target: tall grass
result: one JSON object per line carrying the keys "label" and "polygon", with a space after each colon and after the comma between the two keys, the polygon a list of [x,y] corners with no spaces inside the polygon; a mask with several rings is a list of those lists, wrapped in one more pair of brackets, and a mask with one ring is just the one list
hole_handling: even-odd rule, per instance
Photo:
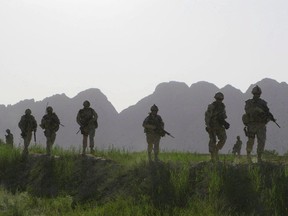
{"label": "tall grass", "polygon": [[275,162],[249,165],[241,159],[238,165],[233,164],[233,157],[229,155],[219,155],[222,162],[216,163],[209,162],[209,155],[193,153],[169,152],[161,152],[159,156],[161,161],[149,163],[146,152],[129,152],[123,149],[111,149],[104,151],[97,150],[94,156],[81,157],[79,149],[64,150],[56,146],[53,150],[54,157],[45,157],[45,150],[36,144],[29,149],[31,156],[27,159],[23,160],[20,149],[13,149],[0,144],[0,199],[0,215],[112,215],[170,215],[178,215],[182,216],[193,215],[228,215],[288,215],[287,205],[288,201],[288,169],[283,158],[279,164]]}

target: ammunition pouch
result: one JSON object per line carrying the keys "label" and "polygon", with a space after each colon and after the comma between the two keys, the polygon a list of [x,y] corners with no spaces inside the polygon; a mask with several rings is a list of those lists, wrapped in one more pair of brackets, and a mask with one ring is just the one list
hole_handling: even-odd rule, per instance
{"label": "ammunition pouch", "polygon": [[242,115],[242,121],[245,126],[247,126],[249,122],[249,117],[246,113]]}
{"label": "ammunition pouch", "polygon": [[217,121],[221,124],[220,125],[224,126],[224,127],[226,130],[230,128],[230,124],[226,121],[224,120],[226,119],[221,119]]}

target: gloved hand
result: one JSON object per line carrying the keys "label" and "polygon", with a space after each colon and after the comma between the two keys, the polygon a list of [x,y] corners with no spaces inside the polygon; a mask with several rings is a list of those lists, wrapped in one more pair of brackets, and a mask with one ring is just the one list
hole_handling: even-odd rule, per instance
{"label": "gloved hand", "polygon": [[211,128],[206,126],[205,130],[209,133],[212,129]]}
{"label": "gloved hand", "polygon": [[228,122],[224,121],[223,125],[226,130],[230,128],[230,124]]}

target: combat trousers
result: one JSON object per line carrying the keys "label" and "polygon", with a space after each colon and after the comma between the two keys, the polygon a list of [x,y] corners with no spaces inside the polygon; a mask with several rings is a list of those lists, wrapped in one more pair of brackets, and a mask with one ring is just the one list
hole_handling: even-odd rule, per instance
{"label": "combat trousers", "polygon": [[24,141],[24,148],[22,153],[24,154],[22,155],[27,155],[28,153],[28,148],[30,144],[32,137],[32,131],[28,132],[26,132],[26,135],[27,136],[23,137]]}
{"label": "combat trousers", "polygon": [[93,128],[90,128],[87,135],[86,133],[84,134],[83,135],[83,148],[82,153],[84,154],[86,153],[86,149],[88,144],[88,136],[89,138],[89,146],[91,150],[91,153],[93,153],[94,149],[94,144],[95,130],[97,129]]}
{"label": "combat trousers", "polygon": [[[211,131],[207,132],[209,133],[209,151],[210,153],[217,152],[222,149],[226,141],[227,137],[226,133],[225,128],[220,126],[221,127],[213,127]],[[218,144],[217,141],[217,137],[218,139]]]}
{"label": "combat trousers", "polygon": [[157,134],[146,134],[146,139],[148,146],[147,150],[148,154],[148,155],[149,160],[153,159],[151,157],[152,150],[154,150],[154,156],[155,160],[158,160],[159,148],[159,147],[161,136]]}
{"label": "combat trousers", "polygon": [[46,135],[45,133],[46,139],[46,153],[47,155],[51,155],[51,150],[56,138],[56,134],[55,132],[51,132],[51,133]]}
{"label": "combat trousers", "polygon": [[266,124],[264,123],[252,123],[254,124],[249,124],[247,129],[248,135],[248,139],[246,148],[247,154],[250,154],[252,152],[254,143],[255,141],[255,137],[257,137],[257,141],[258,145],[257,146],[257,155],[261,157],[262,154],[264,150],[266,139]]}

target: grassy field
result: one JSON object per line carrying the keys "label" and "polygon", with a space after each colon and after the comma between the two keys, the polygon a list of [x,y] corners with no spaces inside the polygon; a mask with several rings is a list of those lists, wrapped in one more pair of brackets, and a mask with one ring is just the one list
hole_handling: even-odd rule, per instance
{"label": "grassy field", "polygon": [[112,149],[105,151],[98,151],[93,155],[84,157],[80,155],[80,151],[74,149],[66,150],[58,148],[53,149],[54,158],[44,156],[45,149],[39,146],[30,146],[30,156],[26,159],[22,159],[20,149],[12,149],[0,144],[0,215],[68,215],[126,216],[149,215],[154,216],[177,215],[182,216],[237,215],[242,216],[251,215],[288,215],[288,176],[287,157],[274,154],[264,154],[264,162],[260,164],[248,164],[245,157],[235,160],[232,155],[220,155],[220,163],[209,163],[210,155],[182,152],[161,152],[160,156],[161,162],[148,163],[146,152],[130,152],[123,150]]}

